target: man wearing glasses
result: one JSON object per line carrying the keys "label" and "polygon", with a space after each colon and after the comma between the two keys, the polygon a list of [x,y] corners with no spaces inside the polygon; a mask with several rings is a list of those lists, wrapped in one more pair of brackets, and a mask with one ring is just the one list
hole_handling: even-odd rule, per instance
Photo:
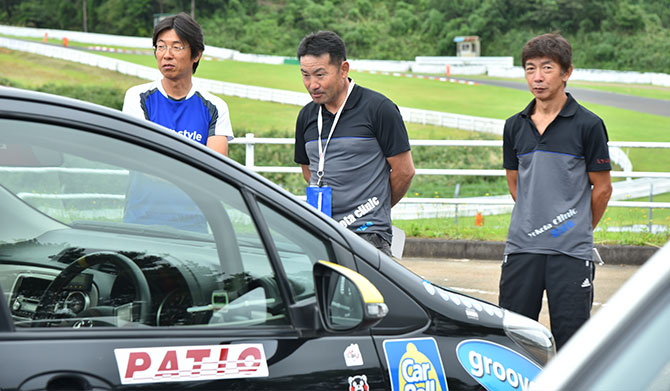
{"label": "man wearing glasses", "polygon": [[[125,94],[123,112],[161,125],[227,156],[228,152],[228,142],[234,138],[227,105],[222,99],[193,85],[192,76],[196,70],[204,50],[203,33],[200,25],[189,14],[181,13],[161,20],[154,28],[153,45],[158,68],[162,75],[162,79],[132,87]],[[156,177],[133,171],[130,176],[123,219],[126,223],[169,226],[179,229],[207,233],[206,219],[192,200],[179,188]]]}
{"label": "man wearing glasses", "polygon": [[193,85],[192,76],[196,70],[204,50],[203,33],[199,24],[189,14],[181,13],[162,20],[155,26],[153,36],[153,45],[158,68],[162,75],[162,79],[153,82],[132,87],[126,93],[122,112],[160,124],[225,155],[228,155],[228,141],[234,139],[227,105],[223,100]]}

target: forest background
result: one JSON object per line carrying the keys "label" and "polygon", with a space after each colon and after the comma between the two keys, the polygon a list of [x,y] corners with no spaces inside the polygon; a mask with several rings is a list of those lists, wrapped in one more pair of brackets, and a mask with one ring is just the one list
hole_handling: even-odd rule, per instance
{"label": "forest background", "polygon": [[369,0],[102,0],[2,0],[0,11],[0,24],[136,36],[151,36],[155,16],[163,13],[192,12],[203,28],[207,45],[234,49],[246,53],[294,56],[296,44],[306,34],[327,27],[341,35],[347,44],[350,58],[364,59],[413,60],[415,56],[455,56],[454,37],[462,35],[479,35],[482,42],[482,56],[514,56],[517,66],[519,49],[532,36],[550,31],[560,32],[572,43],[575,68],[627,70],[670,73],[670,8],[667,0],[423,0],[412,1],[392,0],[379,1]]}

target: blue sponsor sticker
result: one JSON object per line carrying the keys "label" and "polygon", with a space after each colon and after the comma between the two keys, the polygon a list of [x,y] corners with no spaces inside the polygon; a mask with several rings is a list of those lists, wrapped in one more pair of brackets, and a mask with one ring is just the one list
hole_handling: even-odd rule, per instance
{"label": "blue sponsor sticker", "polygon": [[489,391],[508,390],[528,390],[532,382],[541,371],[540,367],[522,355],[504,346],[492,342],[481,340],[464,340],[456,348],[458,358],[461,364],[472,377]]}
{"label": "blue sponsor sticker", "polygon": [[432,338],[385,340],[383,345],[391,382],[391,391],[448,391],[446,377],[436,341]]}

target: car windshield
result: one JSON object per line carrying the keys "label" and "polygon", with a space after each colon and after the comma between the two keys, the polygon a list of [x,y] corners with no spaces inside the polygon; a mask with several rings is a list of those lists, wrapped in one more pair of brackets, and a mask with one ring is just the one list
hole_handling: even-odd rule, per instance
{"label": "car windshield", "polygon": [[[16,326],[78,327],[117,326],[199,326],[236,327],[246,325],[286,324],[288,320],[276,276],[254,219],[239,188],[182,161],[129,141],[64,126],[28,121],[0,119],[0,213],[3,221],[0,227],[0,286],[10,306]],[[328,257],[311,252],[315,245],[303,246],[300,239],[274,235],[275,246],[283,259],[311,271],[311,263]],[[295,294],[313,294],[311,278],[291,280]],[[288,232],[279,226],[273,232]]]}
{"label": "car windshield", "polygon": [[[19,200],[57,222],[76,228],[102,230],[113,232],[132,232],[176,238],[182,237],[197,240],[211,240],[211,233],[203,214],[193,200],[177,185],[181,179],[178,172],[171,172],[160,166],[150,167],[147,161],[155,160],[144,151],[137,151],[134,159],[128,159],[130,155],[111,148],[92,149],[86,140],[74,143],[49,139],[54,127],[31,122],[32,133],[13,132],[3,136],[3,142],[0,146],[0,173],[4,190],[14,194]],[[27,123],[18,121],[5,121],[8,127],[26,127]],[[76,131],[59,127],[61,137]],[[80,133],[70,139],[80,139],[87,135]],[[20,208],[17,201],[13,207]]]}

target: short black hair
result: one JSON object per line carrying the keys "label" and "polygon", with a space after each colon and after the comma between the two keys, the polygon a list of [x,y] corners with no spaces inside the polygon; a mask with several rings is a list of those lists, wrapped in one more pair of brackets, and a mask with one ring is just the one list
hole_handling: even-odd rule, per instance
{"label": "short black hair", "polygon": [[[153,37],[153,46],[156,47],[158,37],[163,31],[173,29],[181,40],[187,42],[191,49],[191,59],[195,59],[200,54],[204,51],[204,38],[201,26],[189,15],[183,12],[176,15],[170,16],[158,22],[154,28]],[[194,63],[192,73],[195,73],[200,60]]]}
{"label": "short black hair", "polygon": [[572,64],[572,49],[570,43],[563,37],[559,34],[555,33],[550,33],[537,36],[527,42],[522,51],[522,67],[524,67],[527,60],[535,58],[546,57],[550,58],[560,65],[563,72],[567,72],[570,68]]}
{"label": "short black hair", "polygon": [[344,42],[340,36],[331,31],[318,31],[320,32],[310,34],[303,38],[298,47],[297,54],[298,60],[307,55],[320,56],[327,53],[330,55],[330,64],[340,65],[344,61],[346,61],[346,48]]}

